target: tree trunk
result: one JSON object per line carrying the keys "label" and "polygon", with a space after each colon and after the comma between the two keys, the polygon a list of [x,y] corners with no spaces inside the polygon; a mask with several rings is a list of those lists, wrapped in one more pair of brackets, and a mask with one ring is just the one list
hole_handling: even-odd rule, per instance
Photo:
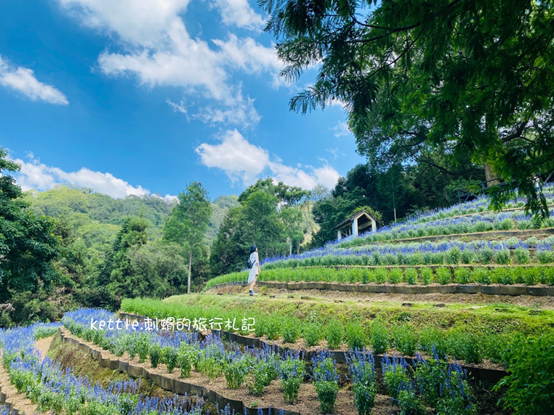
{"label": "tree trunk", "polygon": [[187,294],[190,294],[191,278],[191,274],[192,256],[192,252],[193,251],[189,252],[189,262],[188,279],[187,290]]}
{"label": "tree trunk", "polygon": [[500,183],[499,179],[498,181],[498,176],[494,173],[491,166],[487,164],[482,165],[484,168],[486,181],[487,181],[486,185],[487,187],[496,185]]}
{"label": "tree trunk", "polygon": [[289,238],[289,256],[292,256],[292,238]]}

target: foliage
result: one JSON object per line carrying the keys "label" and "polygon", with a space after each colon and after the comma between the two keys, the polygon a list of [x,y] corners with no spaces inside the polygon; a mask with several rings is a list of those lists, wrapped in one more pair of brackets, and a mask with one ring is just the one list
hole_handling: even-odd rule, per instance
{"label": "foliage", "polygon": [[323,337],[323,328],[321,324],[317,323],[307,323],[304,327],[304,338],[308,347],[317,346]]}
{"label": "foliage", "polygon": [[193,257],[197,256],[203,245],[205,233],[207,229],[212,209],[207,192],[199,182],[192,182],[187,187],[185,191],[180,193],[178,203],[174,208],[170,217],[167,221],[164,227],[164,240],[175,243],[182,246],[184,255],[188,260],[189,271],[188,272],[187,293],[190,293],[191,288],[192,276],[191,278]]}
{"label": "foliage", "polygon": [[122,297],[134,298],[134,297],[150,295],[156,296],[161,294],[160,290],[159,281],[142,280],[135,273],[132,267],[130,258],[128,254],[132,248],[137,248],[145,244],[147,240],[146,229],[150,224],[143,218],[128,218],[124,222],[114,242],[111,250],[108,254],[100,270],[99,275],[95,283],[102,302],[101,304],[113,309],[118,307]]}
{"label": "foliage", "polygon": [[382,354],[386,352],[389,346],[389,341],[387,329],[384,326],[379,320],[375,320],[371,327],[371,341],[374,354]]}
{"label": "foliage", "polygon": [[376,392],[375,369],[375,363],[374,358],[371,352],[365,350],[358,350],[350,351],[346,357],[349,368],[349,372],[352,379],[354,395],[354,401],[359,415],[370,415],[374,404]]}
{"label": "foliage", "polygon": [[528,415],[540,413],[554,413],[554,379],[552,375],[554,371],[554,355],[553,351],[554,337],[551,332],[540,336],[534,337],[517,336],[512,345],[509,360],[508,376],[502,379],[495,388],[496,391],[507,388],[504,396],[501,400],[505,408],[513,410],[515,415]]}
{"label": "foliage", "polygon": [[408,325],[404,324],[405,325],[399,325],[393,328],[393,333],[392,331],[394,345],[397,350],[406,356],[413,356],[415,352],[417,345],[417,336],[412,328]]}
{"label": "foliage", "polygon": [[19,165],[6,159],[7,153],[0,147],[0,281],[2,285],[0,292],[0,303],[7,301],[15,294],[27,291],[35,292],[41,284],[50,285],[59,281],[61,276],[53,269],[52,262],[58,255],[58,242],[52,234],[54,223],[51,219],[37,215],[28,209],[30,205],[22,199],[21,188],[16,185],[13,177],[9,173],[19,171]]}
{"label": "foliage", "polygon": [[327,325],[327,330],[325,338],[327,341],[327,347],[330,349],[337,349],[342,345],[344,336],[344,330],[343,325],[339,323],[336,319],[332,319]]}
{"label": "foliage", "polygon": [[368,342],[361,325],[357,322],[353,321],[346,324],[345,330],[346,332],[346,341],[348,345],[349,349],[355,350],[358,349],[360,350],[364,348]]}
{"label": "foliage", "polygon": [[284,400],[293,403],[297,400],[299,389],[305,375],[305,361],[299,360],[297,356],[289,355],[279,364],[279,375],[284,395]]}
{"label": "foliage", "polygon": [[489,169],[507,181],[508,185],[492,193],[497,204],[503,203],[515,188],[528,197],[527,207],[536,212],[546,210],[545,199],[538,193],[532,176],[537,173],[549,172],[554,168],[552,139],[549,132],[554,120],[550,93],[554,77],[548,70],[553,64],[550,24],[553,12],[550,3],[514,0],[499,1],[473,0],[428,4],[421,1],[381,2],[372,7],[362,7],[366,3],[330,1],[324,4],[303,4],[295,0],[265,1],[260,4],[269,15],[267,28],[276,38],[278,56],[287,64],[282,74],[290,80],[297,80],[302,73],[317,65],[317,78],[306,91],[301,92],[291,100],[291,108],[303,112],[328,105],[334,100],[344,101],[349,115],[349,124],[356,137],[360,154],[367,155],[373,164],[380,167],[409,160],[424,163],[430,152],[440,152],[449,160],[448,164],[464,166],[468,159],[480,163],[490,163]]}
{"label": "foliage", "polygon": [[315,354],[312,359],[314,384],[317,392],[321,410],[322,413],[334,413],[334,407],[338,392],[338,384],[339,376],[336,369],[334,360],[330,357],[330,353],[328,351]]}

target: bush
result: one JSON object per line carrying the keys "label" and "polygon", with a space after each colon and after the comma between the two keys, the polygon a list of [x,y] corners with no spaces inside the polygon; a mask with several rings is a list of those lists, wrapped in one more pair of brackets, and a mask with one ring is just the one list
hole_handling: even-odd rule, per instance
{"label": "bush", "polygon": [[502,265],[506,265],[510,263],[511,258],[510,255],[510,251],[506,249],[501,249],[503,250],[498,250],[494,255],[494,261],[498,264]]}
{"label": "bush", "polygon": [[514,254],[516,260],[518,264],[526,264],[530,262],[530,254],[528,250],[523,248],[519,248],[515,249]]}
{"label": "bush", "polygon": [[409,384],[410,380],[408,373],[408,365],[404,359],[395,358],[391,359],[387,357],[383,360],[383,367],[382,365],[384,381],[388,393],[393,399],[397,399],[402,386]]}
{"label": "bush", "polygon": [[449,264],[457,264],[460,262],[461,256],[461,250],[456,246],[447,251],[446,254],[446,262]]}
{"label": "bush", "polygon": [[244,382],[246,378],[249,368],[249,366],[247,358],[239,356],[228,356],[232,359],[228,362],[223,370],[226,380],[227,388],[232,389],[239,389]]}
{"label": "bush", "polygon": [[160,360],[162,350],[160,345],[156,343],[150,345],[149,350],[149,356],[151,363],[152,367],[155,368],[157,367]]}
{"label": "bush", "polygon": [[433,282],[433,270],[430,268],[421,268],[420,272],[421,274],[421,278],[422,284],[427,285]]}
{"label": "bush", "polygon": [[264,331],[266,336],[271,340],[277,340],[280,336],[280,322],[277,318],[273,317],[271,317],[265,322],[264,327]]}
{"label": "bush", "polygon": [[375,320],[372,325],[371,330],[371,337],[372,347],[375,354],[381,354],[385,353],[388,349],[389,345],[388,332],[386,328],[379,320]]}
{"label": "bush", "polygon": [[281,384],[284,394],[284,400],[293,403],[297,400],[300,386],[304,378],[305,372],[305,367],[304,362],[298,359],[289,358],[281,362],[279,370],[280,374]]}
{"label": "bush", "polygon": [[441,356],[447,353],[447,341],[445,333],[439,329],[435,327],[425,327],[420,334],[419,342],[421,349],[431,354],[434,350]]}
{"label": "bush", "polygon": [[466,363],[473,364],[479,363],[482,361],[480,344],[479,345],[479,340],[476,335],[459,330],[455,330],[450,333],[447,343],[449,354],[453,356],[457,359],[462,359],[466,361]]}
{"label": "bush", "polygon": [[417,336],[411,327],[407,325],[394,326],[393,331],[394,345],[397,350],[404,355],[409,356],[414,356],[417,345]]}
{"label": "bush", "polygon": [[461,284],[468,284],[470,281],[470,270],[467,268],[459,268],[454,271],[454,278],[456,283]]}
{"label": "bush", "polygon": [[514,221],[513,220],[509,218],[505,218],[500,222],[495,223],[495,226],[496,224],[498,230],[500,230],[505,231],[514,229],[515,225]]}
{"label": "bush", "polygon": [[162,363],[166,364],[169,373],[172,373],[178,362],[178,353],[176,349],[172,347],[168,346],[167,346],[162,349],[161,354],[161,359]]}
{"label": "bush", "polygon": [[535,250],[535,255],[538,261],[543,264],[546,264],[554,262],[554,254],[552,251],[544,250]]}
{"label": "bush", "polygon": [[317,346],[323,337],[322,329],[323,330],[322,326],[318,323],[310,323],[305,328],[304,339],[308,347]]}
{"label": "bush", "polygon": [[313,370],[314,384],[320,404],[321,413],[333,413],[336,399],[338,392],[338,375],[336,370],[334,361],[330,357],[329,352],[317,355],[312,359],[313,363]]}
{"label": "bush", "polygon": [[404,276],[407,283],[412,285],[417,283],[417,276],[418,278],[417,270],[413,268],[407,268],[404,273]]}
{"label": "bush", "polygon": [[337,349],[341,347],[344,336],[344,330],[343,325],[336,320],[331,320],[327,327],[326,339],[328,348],[333,349]]}
{"label": "bush", "polygon": [[504,377],[492,390],[497,391],[507,389],[501,400],[505,408],[514,410],[514,415],[554,414],[554,367],[554,355],[553,350],[554,334],[549,333],[538,337],[527,337],[519,334],[513,343],[508,368],[508,376]]}
{"label": "bush", "polygon": [[347,343],[349,348],[354,350],[357,349],[363,349],[367,343],[367,339],[365,335],[362,327],[359,323],[355,322],[351,322],[346,324],[346,337]]}
{"label": "bush", "polygon": [[486,285],[491,283],[491,279],[490,272],[487,268],[481,267],[477,268],[476,268],[472,271],[472,275],[471,279],[475,282],[480,284],[484,284]]}
{"label": "bush", "polygon": [[443,264],[444,262],[444,253],[440,252],[430,254],[432,255],[431,260],[432,264],[437,265]]}
{"label": "bush", "polygon": [[490,248],[486,247],[484,248],[479,250],[478,257],[479,257],[479,261],[483,264],[490,264],[492,260],[494,255],[494,251]]}
{"label": "bush", "polygon": [[270,384],[272,380],[271,372],[272,373],[271,367],[271,363],[265,360],[261,360],[251,368],[250,377],[247,382],[247,386],[250,392],[255,396],[260,396],[263,392],[264,388]]}
{"label": "bush", "polygon": [[299,337],[299,326],[298,321],[293,320],[291,319],[285,323],[283,330],[283,342],[286,343],[296,343]]}
{"label": "bush", "polygon": [[349,370],[353,383],[352,387],[354,394],[354,401],[359,415],[370,415],[373,407],[376,393],[375,377],[374,358],[371,352],[354,351],[349,353],[348,359],[349,365]]}
{"label": "bush", "polygon": [[504,285],[513,284],[512,274],[511,273],[511,269],[507,268],[502,268],[498,267],[493,270],[492,273],[491,277],[491,281],[496,284],[502,284]]}
{"label": "bush", "polygon": [[441,267],[437,269],[437,278],[439,283],[443,285],[451,283],[452,276],[451,273],[450,269],[445,267]]}
{"label": "bush", "polygon": [[398,395],[397,400],[400,411],[399,415],[425,415],[426,411],[425,406],[412,388],[408,388],[404,389],[401,389]]}
{"label": "bush", "polygon": [[403,274],[402,269],[396,268],[390,270],[389,275],[389,282],[392,284],[396,284],[402,282],[403,278]]}
{"label": "bush", "polygon": [[468,249],[466,249],[462,251],[461,256],[461,262],[464,264],[471,264],[477,261],[477,257],[476,253],[472,250]]}
{"label": "bush", "polygon": [[378,284],[382,284],[386,282],[387,280],[387,270],[384,268],[377,268],[375,271],[375,282]]}

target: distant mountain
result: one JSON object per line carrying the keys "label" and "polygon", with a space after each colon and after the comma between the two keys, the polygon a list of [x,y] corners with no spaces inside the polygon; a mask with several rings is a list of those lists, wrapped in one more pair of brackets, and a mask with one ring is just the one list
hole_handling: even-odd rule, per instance
{"label": "distant mountain", "polygon": [[[42,192],[34,191],[25,192],[25,199],[31,203],[31,209],[37,213],[56,218],[64,217],[68,220],[77,236],[83,239],[87,247],[101,255],[106,247],[110,246],[124,219],[129,216],[141,216],[149,220],[153,226],[148,229],[150,240],[160,237],[165,221],[170,215],[175,202],[169,202],[157,196],[129,196],[124,199],[114,199],[104,194],[96,193],[89,189],[77,189],[61,185],[50,190]],[[237,196],[219,196],[212,204],[213,212],[206,235],[206,240],[209,245],[215,239],[218,230],[228,210],[233,207],[238,205]]]}

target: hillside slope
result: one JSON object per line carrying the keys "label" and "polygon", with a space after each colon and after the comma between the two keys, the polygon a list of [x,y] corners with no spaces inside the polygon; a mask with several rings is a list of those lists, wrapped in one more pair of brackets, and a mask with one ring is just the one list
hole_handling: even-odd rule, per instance
{"label": "hillside slope", "polygon": [[[71,225],[77,236],[83,239],[87,247],[99,253],[110,246],[124,219],[129,216],[142,216],[151,222],[153,226],[148,229],[150,240],[160,237],[166,219],[170,216],[174,203],[165,200],[157,196],[129,196],[124,199],[114,199],[107,195],[96,193],[88,189],[78,189],[60,185],[50,190],[42,192],[34,191],[25,192],[25,199],[31,203],[31,209],[37,213],[58,219],[64,216]],[[213,211],[206,237],[207,244],[211,244],[214,239],[226,213],[232,207],[238,205],[237,196],[220,196],[212,202]]]}

